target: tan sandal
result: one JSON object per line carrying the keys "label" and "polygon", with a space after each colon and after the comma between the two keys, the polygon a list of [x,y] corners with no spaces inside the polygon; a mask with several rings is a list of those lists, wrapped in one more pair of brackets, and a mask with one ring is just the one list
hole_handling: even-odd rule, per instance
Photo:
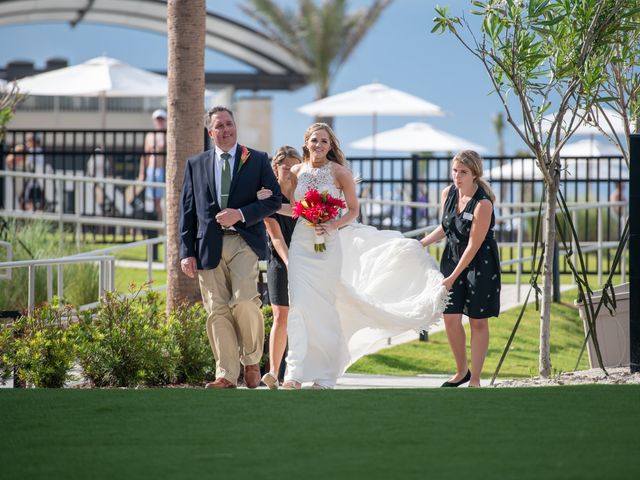
{"label": "tan sandal", "polygon": [[303,387],[301,383],[294,380],[286,380],[282,386],[282,389],[287,390],[299,390]]}
{"label": "tan sandal", "polygon": [[277,390],[279,385],[279,384],[278,380],[276,376],[270,372],[268,372],[262,377],[261,381],[270,389],[273,390]]}

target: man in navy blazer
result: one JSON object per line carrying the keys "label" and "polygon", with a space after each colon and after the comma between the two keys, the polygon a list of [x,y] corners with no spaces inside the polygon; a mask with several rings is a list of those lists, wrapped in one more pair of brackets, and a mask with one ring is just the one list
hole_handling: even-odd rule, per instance
{"label": "man in navy blazer", "polygon": [[[245,384],[250,388],[256,388],[260,381],[259,362],[262,356],[264,341],[264,322],[261,311],[261,303],[257,289],[258,275],[258,260],[266,256],[266,233],[263,219],[279,209],[282,201],[280,189],[266,153],[237,144],[237,131],[232,111],[224,107],[215,107],[208,111],[208,130],[215,147],[187,160],[182,193],[180,227],[181,242],[180,253],[182,271],[190,277],[198,276],[203,302],[208,314],[206,329],[216,363],[216,378],[206,388],[235,388],[240,372],[240,364],[244,365]],[[273,193],[267,198],[259,199],[257,193],[264,187]]]}

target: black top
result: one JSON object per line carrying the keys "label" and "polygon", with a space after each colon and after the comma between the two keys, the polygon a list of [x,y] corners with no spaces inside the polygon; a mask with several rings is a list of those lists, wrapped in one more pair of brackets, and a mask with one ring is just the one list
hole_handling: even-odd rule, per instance
{"label": "black top", "polygon": [[[442,226],[447,237],[447,245],[451,247],[451,253],[454,260],[459,261],[460,257],[463,253],[469,241],[470,231],[473,219],[474,211],[479,201],[484,200],[491,200],[480,184],[473,196],[467,203],[462,211],[458,213],[459,190],[452,184],[448,193],[444,208],[442,222]],[[491,220],[484,242],[494,238],[495,215],[492,209]]]}

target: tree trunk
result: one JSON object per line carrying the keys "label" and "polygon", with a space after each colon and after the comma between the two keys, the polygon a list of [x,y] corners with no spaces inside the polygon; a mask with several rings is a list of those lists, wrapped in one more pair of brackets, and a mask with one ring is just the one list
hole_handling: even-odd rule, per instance
{"label": "tree trunk", "polygon": [[[317,88],[316,100],[320,100],[329,96],[329,85],[328,81],[324,82],[320,82]],[[314,116],[314,123],[324,123],[328,125],[333,129],[334,117]]]}
{"label": "tree trunk", "polygon": [[557,206],[557,194],[559,186],[559,179],[558,175],[554,175],[552,184],[547,186],[547,197],[544,220],[544,242],[545,248],[543,262],[543,273],[542,296],[540,315],[540,335],[539,358],[539,373],[544,378],[548,378],[551,373],[550,344],[550,321],[551,305],[553,301],[552,289],[553,285],[553,267],[554,247],[556,235],[556,225],[555,221]]}
{"label": "tree trunk", "polygon": [[193,302],[199,300],[199,293],[197,279],[190,279],[181,272],[179,249],[180,244],[179,225],[181,191],[186,159],[203,150],[204,69],[205,28],[206,8],[205,0],[169,0],[167,4],[168,50],[168,94],[166,223],[167,245],[167,297],[166,305],[168,313],[185,300]]}

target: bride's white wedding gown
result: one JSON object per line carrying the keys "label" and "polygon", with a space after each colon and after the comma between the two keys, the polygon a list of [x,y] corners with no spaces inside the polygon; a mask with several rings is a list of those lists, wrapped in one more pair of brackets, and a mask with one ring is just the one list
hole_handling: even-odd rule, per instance
{"label": "bride's white wedding gown", "polygon": [[[422,330],[439,321],[449,296],[441,283],[443,278],[436,263],[416,240],[404,238],[399,232],[378,230],[368,226],[353,224],[325,237],[326,252],[314,252],[314,229],[300,220],[294,231],[289,252],[289,285],[290,307],[288,321],[288,347],[286,379],[301,382],[314,382],[330,389],[348,367],[382,339],[412,330]],[[339,197],[341,193],[336,186],[332,171],[332,163],[328,162],[324,167],[313,168],[307,163],[299,174],[294,198],[299,201],[310,188]]]}

